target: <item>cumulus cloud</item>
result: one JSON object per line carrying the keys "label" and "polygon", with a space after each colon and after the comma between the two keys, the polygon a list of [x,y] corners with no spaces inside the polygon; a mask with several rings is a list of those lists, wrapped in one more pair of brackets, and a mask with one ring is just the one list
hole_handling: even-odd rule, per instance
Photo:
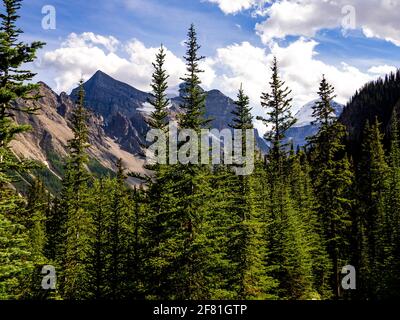
{"label": "cumulus cloud", "polygon": [[256,29],[263,42],[267,43],[275,38],[283,38],[288,35],[313,37],[318,30],[336,28],[356,28],[362,30],[366,37],[374,37],[387,40],[400,47],[400,35],[398,31],[400,27],[400,19],[398,19],[398,14],[400,7],[400,1],[396,0],[327,0],[323,1],[319,0],[280,0],[265,8],[264,12],[268,18],[263,22],[256,25]]}
{"label": "cumulus cloud", "polygon": [[[52,72],[55,76],[54,81],[56,85],[55,91],[68,91],[75,87],[80,78],[86,79],[96,71],[100,69],[112,75],[120,70],[124,70],[129,67],[129,61],[118,56],[114,51],[114,47],[110,47],[114,40],[110,37],[104,37],[100,38],[95,35],[83,34],[79,36],[73,33],[68,38],[65,42],[62,43],[61,47],[52,51],[45,52],[40,63],[39,68],[44,69],[48,72]],[[102,44],[98,42],[101,39]]]}
{"label": "cumulus cloud", "polygon": [[[237,91],[241,84],[250,98],[255,114],[260,115],[263,111],[260,106],[260,97],[262,92],[269,91],[269,82],[271,74],[270,66],[274,56],[278,57],[281,76],[292,91],[292,96],[294,100],[294,110],[314,99],[323,73],[335,87],[338,102],[345,103],[354,93],[358,89],[367,82],[396,69],[387,65],[374,65],[366,73],[344,62],[336,66],[323,62],[318,58],[317,45],[316,41],[302,37],[285,47],[272,40],[267,48],[258,47],[246,42],[231,45],[217,49],[215,54],[202,62],[201,67],[205,72],[201,74],[202,86],[207,90],[218,89],[232,98],[236,99]],[[137,38],[123,44],[111,37],[107,37],[86,33],[81,35],[71,34],[59,48],[45,53],[42,59],[41,68],[53,71],[57,91],[70,91],[82,76],[86,80],[99,69],[119,80],[128,83],[137,88],[144,91],[150,91],[151,75],[153,71],[152,63],[159,48],[147,47]],[[170,88],[176,89],[186,71],[184,61],[166,48],[166,70],[170,74],[169,83]]]}
{"label": "cumulus cloud", "polygon": [[[100,70],[121,81],[123,81],[141,90],[146,91],[150,90],[151,75],[153,71],[152,63],[159,48],[147,47],[139,40],[135,39],[123,44],[113,37],[109,37],[98,35],[91,33],[85,33],[78,35],[72,32],[59,48],[44,53],[39,68],[52,71],[55,75],[54,79],[56,87],[55,90],[59,92],[64,91],[68,92],[75,87],[81,77],[86,80],[98,70]],[[183,60],[174,55],[171,51],[165,48],[166,58],[166,69],[170,76],[169,83],[171,88],[176,87],[181,82],[180,77],[182,77],[186,70]],[[204,83],[209,84],[214,80],[215,74],[210,65],[209,61],[207,60],[201,65],[205,71],[201,76]]]}
{"label": "cumulus cloud", "polygon": [[261,93],[268,90],[271,73],[270,66],[274,56],[278,56],[281,75],[291,89],[295,107],[299,107],[315,98],[322,75],[324,73],[336,89],[338,102],[345,103],[354,93],[358,89],[367,82],[376,78],[378,74],[374,68],[369,73],[365,73],[354,67],[344,63],[338,66],[330,65],[319,60],[316,50],[317,42],[313,40],[308,40],[303,37],[286,47],[282,47],[276,43],[271,43],[269,50],[257,47],[245,42],[218,49],[212,65],[218,74],[212,85],[234,98],[242,82],[246,92],[250,97],[256,113],[260,113],[259,102]]}
{"label": "cumulus cloud", "polygon": [[313,37],[319,30],[324,29],[340,28],[349,29],[356,28],[362,30],[365,36],[371,38],[373,37],[386,40],[400,47],[400,35],[398,31],[400,28],[400,19],[398,19],[398,14],[400,7],[400,1],[396,0],[283,0],[202,0],[217,4],[222,11],[226,14],[235,14],[241,11],[252,9],[254,14],[267,16],[266,21],[256,24],[256,30],[264,43],[267,43],[275,38],[283,38],[288,35]]}
{"label": "cumulus cloud", "polygon": [[92,47],[95,45],[101,45],[106,49],[111,52],[115,52],[117,49],[120,43],[115,37],[111,36],[105,37],[107,36],[97,35],[91,32],[85,32],[79,35],[71,33],[67,40],[64,42],[64,46],[75,47],[81,47],[83,46]]}
{"label": "cumulus cloud", "polygon": [[383,65],[381,66],[374,66],[369,69],[368,72],[379,75],[384,75],[389,74],[393,72],[396,72],[397,68],[395,66]]}
{"label": "cumulus cloud", "polygon": [[263,4],[264,4],[270,1],[268,0],[202,0],[209,2],[217,4],[222,11],[226,14],[234,14],[239,12],[243,10],[247,10],[251,8],[261,8]]}

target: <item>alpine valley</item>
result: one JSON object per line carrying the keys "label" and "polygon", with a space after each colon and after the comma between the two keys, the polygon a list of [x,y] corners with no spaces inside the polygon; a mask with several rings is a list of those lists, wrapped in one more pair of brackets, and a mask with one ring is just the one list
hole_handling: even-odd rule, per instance
{"label": "alpine valley", "polygon": [[[101,71],[97,71],[84,85],[85,93],[85,103],[89,112],[88,119],[89,141],[91,145],[88,151],[90,159],[88,169],[97,176],[109,174],[113,175],[116,170],[117,159],[122,159],[125,168],[130,172],[143,175],[149,173],[144,167],[145,162],[144,153],[145,138],[148,130],[148,126],[145,120],[151,111],[148,107],[147,101],[152,96],[148,93],[143,92],[127,84],[116,80]],[[77,89],[72,90],[70,95],[64,92],[59,95],[44,83],[40,82],[39,92],[42,97],[34,103],[38,110],[35,114],[15,113],[15,119],[20,124],[28,124],[33,128],[29,132],[19,135],[12,145],[16,156],[31,159],[42,165],[36,172],[51,192],[56,193],[60,188],[64,169],[63,160],[67,154],[67,143],[73,136],[71,125],[72,112],[76,101]],[[206,104],[205,117],[212,120],[209,127],[219,129],[228,128],[233,119],[234,101],[217,90],[210,90],[206,96]],[[169,115],[172,120],[182,111],[180,107],[182,100],[181,95],[170,99]],[[255,129],[257,144],[262,153],[266,153],[268,149],[267,143]],[[31,183],[32,177],[24,176],[21,182],[16,183],[17,187],[22,191]],[[141,181],[130,177],[127,182],[133,186],[141,183]],[[21,105],[27,102],[17,101]]]}

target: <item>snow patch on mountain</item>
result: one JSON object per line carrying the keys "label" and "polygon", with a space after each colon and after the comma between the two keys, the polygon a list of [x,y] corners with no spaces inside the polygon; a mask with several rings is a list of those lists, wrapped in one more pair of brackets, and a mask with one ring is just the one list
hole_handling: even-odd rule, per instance
{"label": "snow patch on mountain", "polygon": [[[307,126],[311,124],[314,120],[313,115],[312,117],[313,112],[313,109],[314,105],[320,100],[315,100],[310,102],[305,105],[296,113],[295,117],[297,120],[296,124],[292,127],[297,128]],[[339,117],[343,111],[344,107],[344,106],[334,101],[331,104],[334,110],[335,116]]]}

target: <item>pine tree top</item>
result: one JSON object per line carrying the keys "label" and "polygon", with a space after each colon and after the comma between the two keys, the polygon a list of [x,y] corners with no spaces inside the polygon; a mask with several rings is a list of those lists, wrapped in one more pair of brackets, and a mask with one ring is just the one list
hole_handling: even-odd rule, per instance
{"label": "pine tree top", "polygon": [[184,81],[185,85],[183,89],[183,97],[184,103],[180,106],[186,112],[180,116],[179,123],[181,128],[199,130],[211,121],[204,118],[205,110],[205,100],[206,98],[204,93],[200,88],[201,81],[199,75],[205,71],[200,68],[199,63],[206,57],[198,55],[198,52],[201,47],[198,43],[196,30],[193,24],[189,27],[188,38],[185,43],[187,47],[186,54],[184,58],[186,62],[186,68],[187,72],[181,80]]}

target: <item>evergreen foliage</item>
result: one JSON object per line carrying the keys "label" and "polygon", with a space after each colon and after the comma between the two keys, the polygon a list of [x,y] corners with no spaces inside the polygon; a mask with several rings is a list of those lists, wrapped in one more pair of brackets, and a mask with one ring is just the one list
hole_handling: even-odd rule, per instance
{"label": "evergreen foliage", "polygon": [[[51,153],[55,168],[62,176],[62,189],[49,193],[29,162],[14,155],[10,146],[17,134],[25,132],[29,127],[14,123],[13,116],[16,112],[31,113],[35,108],[17,109],[16,100],[34,100],[38,98],[37,86],[29,83],[35,74],[20,67],[33,60],[42,43],[23,44],[19,40],[20,30],[15,26],[22,0],[2,0],[5,11],[0,16],[0,299],[110,299],[245,299],[383,299],[400,297],[400,143],[397,108],[391,114],[364,122],[361,148],[356,154],[346,147],[347,128],[334,118],[331,103],[335,96],[334,88],[323,75],[318,92],[320,98],[313,108],[314,123],[319,129],[306,148],[297,152],[282,143],[288,129],[296,123],[291,112],[291,92],[279,75],[277,59],[273,61],[268,93],[262,93],[261,104],[266,110],[267,117],[259,117],[269,129],[266,137],[271,147],[266,157],[257,151],[254,155],[255,170],[250,175],[237,175],[237,163],[209,165],[197,163],[156,164],[145,167],[152,173],[145,177],[145,187],[132,187],[127,184],[129,174],[121,159],[117,160],[115,173],[105,170],[97,160],[88,160],[89,134],[82,80],[71,121],[74,136],[68,143],[68,156],[62,169],[62,158]],[[191,25],[188,33],[183,91],[182,113],[177,117],[179,129],[192,129],[199,133],[210,121],[204,117],[205,96],[200,79],[202,58],[195,28]],[[165,69],[166,52],[162,45],[155,58],[149,103],[155,108],[146,121],[149,127],[168,133],[170,116],[167,93],[169,77]],[[351,103],[358,106],[397,102],[398,74],[364,87],[364,94],[358,93]],[[241,146],[246,151],[245,130],[254,130],[250,100],[241,86],[234,106],[231,130],[243,130]],[[345,292],[341,285],[341,269],[348,264],[355,265],[357,273],[357,291]],[[57,275],[56,290],[43,290],[40,271],[43,265],[54,265]],[[18,194],[13,186],[15,178],[23,173],[32,178],[32,183],[27,194]],[[390,120],[390,128],[380,120]]]}

